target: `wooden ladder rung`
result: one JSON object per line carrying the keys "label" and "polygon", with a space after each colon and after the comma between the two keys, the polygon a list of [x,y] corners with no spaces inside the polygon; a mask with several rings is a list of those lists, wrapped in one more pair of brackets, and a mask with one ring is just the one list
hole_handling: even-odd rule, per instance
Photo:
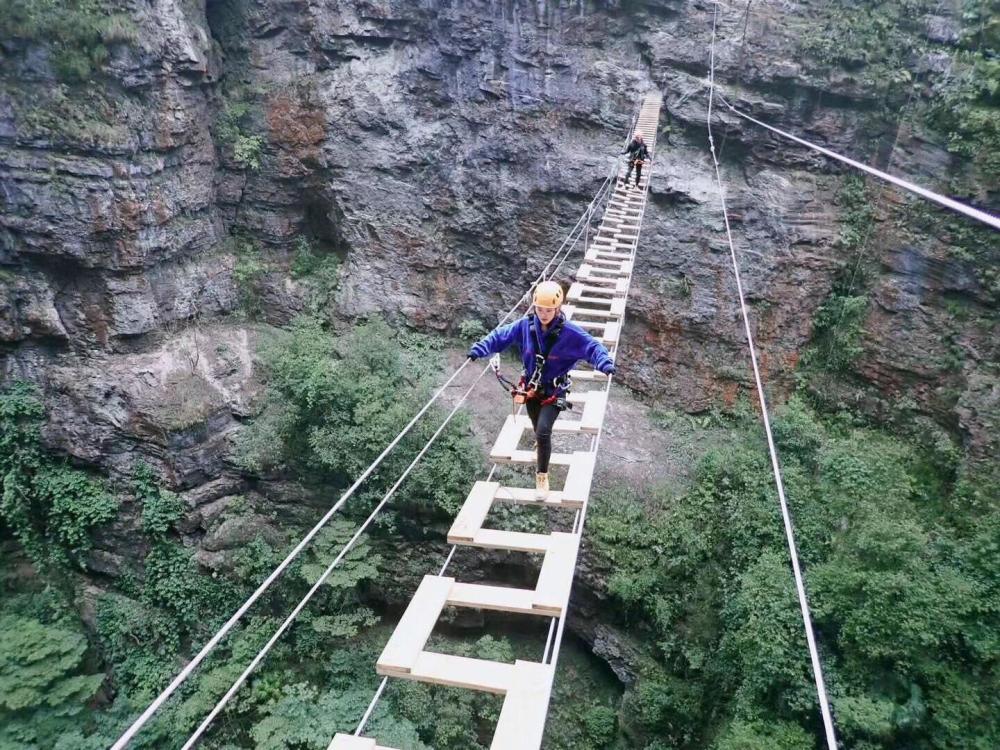
{"label": "wooden ladder rung", "polygon": [[406,676],[412,672],[447,600],[454,579],[430,575],[425,575],[376,663],[376,671],[381,675]]}
{"label": "wooden ladder rung", "polygon": [[611,309],[601,309],[594,307],[583,307],[575,305],[564,304],[562,308],[565,316],[569,319],[574,319],[579,325],[580,319],[593,318],[600,318],[606,320],[619,318],[621,313],[618,313],[613,305]]}
{"label": "wooden ladder rung", "polygon": [[506,418],[490,452],[490,461],[509,461],[517,450],[524,430],[513,414]]}
{"label": "wooden ladder rung", "polygon": [[616,295],[616,291],[605,287],[599,287],[586,284],[580,281],[573,281],[567,294],[567,300],[572,301],[578,301],[584,298],[585,293],[608,295],[608,297],[598,298],[589,298],[603,304],[611,304],[611,299]]}
{"label": "wooden ladder rung", "polygon": [[618,343],[621,324],[615,321],[612,321],[607,323],[602,336],[602,343],[609,347],[614,346]]}
{"label": "wooden ladder rung", "polygon": [[567,319],[572,319],[575,324],[587,330],[600,332],[600,340],[607,346],[612,346],[617,343],[620,326],[618,322],[612,321],[605,322],[586,320],[579,320],[566,314]]}
{"label": "wooden ladder rung", "polygon": [[589,451],[575,451],[573,455],[573,460],[569,465],[566,481],[562,490],[564,501],[584,503],[588,501],[596,460],[596,454]]}
{"label": "wooden ladder rung", "polygon": [[607,376],[595,370],[574,369],[570,371],[569,376],[575,381],[603,381],[607,380]]}
{"label": "wooden ladder rung", "polygon": [[522,589],[488,585],[456,582],[452,587],[448,602],[451,606],[479,609],[483,609],[521,614],[534,615],[538,614],[533,605],[535,593],[532,589]]}
{"label": "wooden ladder rung", "polygon": [[527,505],[537,505],[549,507],[574,509],[581,507],[582,503],[577,501],[568,500],[563,496],[563,492],[558,490],[550,490],[544,500],[538,500],[535,496],[535,490],[531,488],[511,487],[500,487],[497,491],[495,499],[498,502],[508,502]]}
{"label": "wooden ladder rung", "polygon": [[508,531],[496,529],[480,529],[476,533],[470,546],[533,553],[546,553],[550,545],[550,535],[522,532]]}
{"label": "wooden ladder rung", "polygon": [[616,288],[618,282],[622,277],[587,264],[582,264],[578,270],[576,276],[578,280],[584,281],[592,285],[609,285]]}
{"label": "wooden ladder rung", "polygon": [[513,680],[514,665],[487,660],[462,657],[423,651],[409,674],[399,676],[423,682],[447,686],[479,690],[503,695],[507,692]]}
{"label": "wooden ladder rung", "polygon": [[[518,450],[513,453],[509,460],[499,461],[500,462],[518,464],[534,464],[536,461],[536,455],[535,451],[523,450]],[[550,464],[556,466],[567,466],[571,464],[572,460],[572,454],[564,453],[553,453],[550,458]]]}
{"label": "wooden ladder rung", "polygon": [[550,665],[518,660],[515,664],[514,678],[504,700],[490,750],[539,750],[543,738],[554,671]]}
{"label": "wooden ladder rung", "polygon": [[[516,454],[521,453],[517,448],[525,431],[532,431],[532,425],[530,419],[527,415],[508,415],[500,432],[490,452],[490,461],[509,462],[513,461]],[[551,430],[556,433],[571,433],[578,432],[580,428],[574,420],[556,419]]]}
{"label": "wooden ladder rung", "polygon": [[628,261],[632,256],[628,253],[621,253],[610,250],[606,250],[601,247],[594,248],[592,245],[585,255],[585,259],[591,261],[595,260],[612,261]]}

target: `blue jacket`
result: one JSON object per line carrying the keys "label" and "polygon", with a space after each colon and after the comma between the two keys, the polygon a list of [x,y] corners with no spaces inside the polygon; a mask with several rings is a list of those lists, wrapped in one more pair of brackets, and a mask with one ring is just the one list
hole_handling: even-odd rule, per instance
{"label": "blue jacket", "polygon": [[[560,311],[558,320],[562,321],[563,327],[548,355],[540,377],[546,393],[552,390],[552,381],[565,375],[582,359],[587,361],[596,369],[606,374],[614,373],[614,362],[606,348],[595,338],[571,321],[567,321]],[[501,352],[514,345],[519,348],[526,378],[530,381],[535,369],[536,354],[540,353],[543,337],[540,324],[535,315],[530,314],[514,322],[496,329],[471,347],[469,357],[480,358]],[[559,321],[554,320],[546,336]]]}

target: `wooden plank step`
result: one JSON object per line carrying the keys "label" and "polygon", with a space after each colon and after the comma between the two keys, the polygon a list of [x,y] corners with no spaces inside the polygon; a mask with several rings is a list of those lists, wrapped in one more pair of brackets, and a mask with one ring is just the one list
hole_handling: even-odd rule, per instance
{"label": "wooden plank step", "polygon": [[447,600],[453,579],[429,575],[425,575],[376,663],[376,670],[380,675],[406,676],[414,670],[425,645]]}
{"label": "wooden plank step", "polygon": [[593,273],[593,268],[589,267],[583,272],[578,272],[576,276],[577,280],[585,283],[591,286],[604,286],[608,291],[612,291],[616,296],[624,296],[627,290],[628,280],[628,276],[604,276]]}
{"label": "wooden plank step", "polygon": [[[518,450],[513,454],[509,460],[498,462],[517,464],[536,464],[536,453],[532,450]],[[572,454],[564,453],[553,453],[550,458],[550,464],[557,466],[567,466],[571,464],[572,460]]]}
{"label": "wooden plank step", "polygon": [[573,305],[564,304],[562,308],[564,313],[568,319],[575,319],[578,323],[582,319],[591,318],[612,319],[617,319],[621,316],[614,309],[610,310],[587,307],[580,307]]}
{"label": "wooden plank step", "polygon": [[603,244],[592,245],[587,250],[585,256],[586,261],[592,258],[598,258],[608,260],[616,260],[618,261],[631,260],[631,253],[618,252],[612,248],[613,246],[606,246]]}
{"label": "wooden plank step", "polygon": [[554,671],[550,665],[518,660],[515,664],[514,678],[504,700],[490,750],[539,750],[543,738]]}
{"label": "wooden plank step", "polygon": [[566,481],[562,490],[564,501],[572,501],[584,503],[588,500],[596,461],[596,454],[590,451],[575,451],[573,455],[573,460],[569,466]]}
{"label": "wooden plank step", "polygon": [[376,744],[376,740],[362,737],[358,737],[342,733],[338,733],[326,750],[395,750],[395,749]]}
{"label": "wooden plank step", "polygon": [[570,377],[575,381],[607,381],[607,376],[595,370],[574,369],[570,371]]}
{"label": "wooden plank step", "polygon": [[[619,297],[599,297],[581,296],[573,301],[583,305],[587,305],[592,307],[597,306],[609,306],[610,302],[615,299],[624,299]],[[603,291],[612,291],[608,289],[603,289]]]}
{"label": "wooden plank step", "polygon": [[513,683],[515,665],[486,660],[455,656],[424,651],[420,655],[410,673],[401,677],[427,683],[484,691],[504,695]]}
{"label": "wooden plank step", "polygon": [[517,504],[534,505],[549,507],[575,509],[582,506],[582,502],[565,499],[561,490],[550,490],[545,500],[537,500],[534,488],[510,487],[500,487],[497,492],[495,498],[495,502],[509,502]]}
{"label": "wooden plank step", "polygon": [[620,325],[614,321],[603,322],[586,320],[579,320],[573,319],[573,322],[585,330],[596,332],[600,334],[599,339],[605,346],[613,346],[617,343]]}
{"label": "wooden plank step", "polygon": [[610,295],[607,297],[598,299],[599,303],[610,304],[613,298],[615,292],[605,287],[597,287],[579,282],[572,282],[569,290],[567,293],[567,300],[577,301],[586,293]]}
{"label": "wooden plank step", "polygon": [[544,554],[548,551],[550,544],[550,535],[521,532],[508,531],[496,529],[479,529],[476,534],[470,546],[530,553]]}
{"label": "wooden plank step", "polygon": [[597,283],[605,283],[616,287],[618,281],[626,281],[612,272],[584,263],[577,270],[576,275],[577,279],[587,281],[592,284]]}
{"label": "wooden plank step", "polygon": [[565,610],[568,603],[580,538],[577,534],[557,532],[552,532],[549,550],[544,559],[534,593],[534,608],[559,617]]}
{"label": "wooden plank step", "polygon": [[452,587],[448,602],[451,606],[479,609],[483,609],[531,615],[538,614],[534,608],[533,603],[535,592],[530,589],[524,589],[456,582]]}
{"label": "wooden plank step", "polygon": [[[490,452],[490,460],[494,461],[509,462],[517,451],[525,430],[532,430],[530,418],[526,415],[508,415],[500,432]],[[570,433],[580,430],[573,421],[562,421],[557,419],[553,425],[553,431],[557,433]]]}

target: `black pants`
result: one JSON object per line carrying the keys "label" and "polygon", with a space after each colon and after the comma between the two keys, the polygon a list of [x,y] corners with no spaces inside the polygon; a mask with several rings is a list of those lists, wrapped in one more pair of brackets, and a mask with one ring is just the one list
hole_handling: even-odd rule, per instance
{"label": "black pants", "polygon": [[641,177],[641,173],[643,165],[643,160],[630,160],[624,182],[627,186],[633,167],[634,167],[636,172],[636,186],[638,186]]}
{"label": "black pants", "polygon": [[531,399],[526,402],[526,408],[534,429],[537,446],[536,460],[538,473],[547,473],[552,450],[551,436],[553,424],[561,411],[555,403],[543,406],[540,399]]}

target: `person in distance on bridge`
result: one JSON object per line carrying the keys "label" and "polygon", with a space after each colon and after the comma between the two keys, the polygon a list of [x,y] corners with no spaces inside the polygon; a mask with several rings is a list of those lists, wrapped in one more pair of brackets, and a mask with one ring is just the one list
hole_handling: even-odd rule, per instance
{"label": "person in distance on bridge", "polygon": [[636,172],[635,187],[638,188],[641,176],[641,173],[644,162],[649,159],[649,155],[648,148],[644,141],[644,137],[641,131],[636,130],[632,140],[622,154],[628,154],[628,167],[624,182],[626,188],[634,166]]}
{"label": "person in distance on bridge", "polygon": [[615,373],[614,361],[604,345],[576,324],[567,320],[561,310],[564,294],[562,287],[555,281],[545,281],[537,285],[533,297],[533,311],[517,321],[497,328],[473,345],[468,354],[470,361],[497,354],[513,345],[519,347],[523,368],[520,382],[511,390],[515,402],[525,404],[533,427],[536,441],[536,499],[544,500],[549,490],[548,471],[552,450],[551,437],[553,424],[559,413],[567,407],[566,397],[570,387],[569,372],[579,360],[586,360],[597,370],[607,375]]}

